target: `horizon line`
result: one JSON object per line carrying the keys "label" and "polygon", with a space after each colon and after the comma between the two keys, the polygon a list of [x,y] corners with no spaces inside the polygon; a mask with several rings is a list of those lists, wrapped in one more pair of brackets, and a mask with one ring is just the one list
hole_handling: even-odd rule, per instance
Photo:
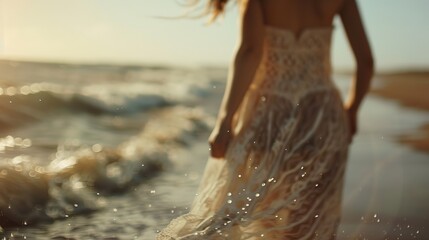
{"label": "horizon line", "polygon": [[[205,69],[203,68],[212,69],[223,69],[227,70],[229,68],[229,64],[210,63],[192,64],[179,64],[164,62],[166,63],[159,63],[155,62],[151,63],[142,61],[141,62],[135,61],[110,61],[106,60],[82,61],[66,60],[44,59],[26,59],[8,58],[4,58],[0,56],[0,62],[10,62],[28,64],[36,64],[59,65],[91,66],[117,66],[124,67],[159,68],[166,69],[170,68],[181,69]],[[404,66],[400,67],[396,67],[382,68],[377,69],[376,74],[418,73],[429,73],[429,66]],[[349,67],[333,67],[335,74],[346,74],[348,75],[353,74],[354,70]]]}

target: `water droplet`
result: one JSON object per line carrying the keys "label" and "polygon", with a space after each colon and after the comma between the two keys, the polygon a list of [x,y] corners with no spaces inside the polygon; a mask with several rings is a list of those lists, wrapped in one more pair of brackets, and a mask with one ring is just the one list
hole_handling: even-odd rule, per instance
{"label": "water droplet", "polygon": [[275,179],[273,178],[271,178],[267,181],[270,182],[271,182]]}
{"label": "water droplet", "polygon": [[94,144],[92,147],[92,151],[96,153],[101,152],[103,147],[102,146],[101,144]]}
{"label": "water droplet", "polygon": [[229,192],[228,191],[227,196],[232,196],[232,194],[233,193]]}
{"label": "water droplet", "polygon": [[74,204],[74,207],[77,208],[78,206],[78,204]]}
{"label": "water droplet", "polygon": [[227,203],[230,204],[232,203],[232,200],[228,200]]}
{"label": "water droplet", "polygon": [[261,195],[258,193],[256,193],[255,196],[258,197]]}
{"label": "water droplet", "polygon": [[372,217],[377,218],[377,214],[373,214],[375,215]]}
{"label": "water droplet", "polygon": [[320,216],[317,214],[316,213],[315,218],[318,218]]}
{"label": "water droplet", "polygon": [[155,190],[151,190],[150,192],[151,194],[155,194],[157,192]]}
{"label": "water droplet", "polygon": [[115,209],[114,207],[113,212],[117,212],[118,211],[116,207]]}
{"label": "water droplet", "polygon": [[27,148],[31,146],[32,144],[32,143],[31,139],[26,138],[26,139],[23,140],[22,144],[24,148]]}
{"label": "water droplet", "polygon": [[20,93],[24,95],[28,95],[30,92],[31,91],[29,86],[27,85],[23,86],[20,88]]}
{"label": "water droplet", "polygon": [[16,88],[11,86],[12,87],[8,87],[6,90],[6,95],[11,96],[15,95],[17,93],[17,89]]}

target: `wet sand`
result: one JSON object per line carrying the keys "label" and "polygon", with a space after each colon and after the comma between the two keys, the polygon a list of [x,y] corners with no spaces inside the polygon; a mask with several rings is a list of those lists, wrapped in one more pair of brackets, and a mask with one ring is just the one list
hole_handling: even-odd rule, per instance
{"label": "wet sand", "polygon": [[410,146],[417,150],[425,152],[429,154],[429,121],[428,123],[420,127],[416,132],[412,134],[401,135],[397,138],[399,142]]}
{"label": "wet sand", "polygon": [[[380,74],[378,78],[380,85],[372,89],[371,93],[390,99],[392,99],[404,106],[419,109],[425,111],[429,111],[429,72],[402,72],[404,73]],[[429,153],[429,118],[427,123],[423,125],[413,133],[400,135],[397,139],[400,143],[408,145],[417,150]]]}
{"label": "wet sand", "polygon": [[343,217],[338,234],[338,240],[363,239],[375,240],[388,239],[429,239],[429,192],[427,185],[429,178],[427,171],[429,167],[429,73],[412,73],[384,74],[375,77],[374,86],[360,114],[360,131],[355,138],[350,152],[343,198]]}

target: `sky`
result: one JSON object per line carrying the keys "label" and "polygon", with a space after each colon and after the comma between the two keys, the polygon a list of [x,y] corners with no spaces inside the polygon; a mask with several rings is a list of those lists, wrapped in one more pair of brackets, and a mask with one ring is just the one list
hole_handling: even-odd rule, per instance
{"label": "sky", "polygon": [[[24,0],[0,0],[0,59],[9,59],[54,62],[140,64],[190,66],[204,66],[208,65],[227,66],[232,59],[237,37],[237,9],[231,6],[224,19],[208,26],[205,19],[173,18],[186,12],[187,8],[179,4],[185,0],[41,0],[34,1]],[[378,70],[382,71],[410,69],[429,69],[429,33],[427,24],[429,23],[429,0],[358,0],[362,14],[374,53]],[[332,53],[335,70],[352,70],[355,65],[339,19],[336,19]]]}

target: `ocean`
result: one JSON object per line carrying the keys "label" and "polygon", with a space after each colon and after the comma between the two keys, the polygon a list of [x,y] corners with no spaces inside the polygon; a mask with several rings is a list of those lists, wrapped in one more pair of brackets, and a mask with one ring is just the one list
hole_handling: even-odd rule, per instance
{"label": "ocean", "polygon": [[[227,70],[220,68],[182,68],[147,66],[84,65],[0,61],[0,227],[0,239],[154,239],[157,232],[173,218],[188,211],[208,156],[207,138],[213,126],[225,85]],[[354,140],[350,156],[344,196],[344,215],[339,235],[345,240],[352,236],[382,237],[385,231],[394,230],[399,225],[398,235],[420,236],[425,230],[420,224],[429,220],[426,215],[407,210],[417,207],[407,205],[406,196],[414,193],[406,186],[423,187],[428,178],[419,166],[425,163],[427,156],[399,144],[395,139],[398,135],[414,131],[429,118],[428,112],[403,107],[393,101],[370,95],[366,100],[359,116],[360,131]],[[348,75],[335,75],[335,82],[344,96],[349,86]],[[421,190],[421,202],[429,195],[428,190]],[[420,210],[429,210],[422,202]],[[376,80],[373,87],[382,87]],[[413,171],[409,181],[407,171]],[[405,167],[404,158],[409,162]]]}

